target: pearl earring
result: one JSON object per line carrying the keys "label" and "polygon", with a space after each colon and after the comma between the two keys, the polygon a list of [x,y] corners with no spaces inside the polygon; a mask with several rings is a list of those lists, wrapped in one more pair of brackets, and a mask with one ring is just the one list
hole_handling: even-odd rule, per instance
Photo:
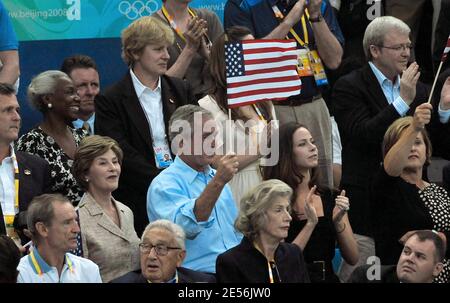
{"label": "pearl earring", "polygon": [[48,103],[47,106],[50,110],[52,107],[52,103]]}
{"label": "pearl earring", "polygon": [[89,179],[87,178],[84,180],[87,182],[89,182]]}

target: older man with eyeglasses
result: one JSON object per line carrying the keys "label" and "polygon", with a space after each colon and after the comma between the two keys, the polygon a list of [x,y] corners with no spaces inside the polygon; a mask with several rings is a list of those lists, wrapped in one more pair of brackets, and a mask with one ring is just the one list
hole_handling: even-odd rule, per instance
{"label": "older man with eyeglasses", "polygon": [[180,267],[186,255],[185,244],[185,234],[182,228],[176,224],[168,220],[160,219],[149,224],[144,231],[140,245],[141,270],[127,273],[127,274],[110,282],[113,283],[195,283],[199,282],[208,283],[215,283],[215,276]]}
{"label": "older man with eyeglasses", "polygon": [[[341,188],[345,189],[349,198],[352,202],[352,208],[349,212],[349,218],[357,240],[360,252],[360,261],[358,265],[365,264],[368,257],[375,254],[375,245],[373,237],[377,231],[371,229],[370,198],[370,190],[374,173],[378,170],[382,159],[380,146],[385,132],[390,125],[397,119],[404,116],[413,114],[417,106],[427,101],[428,93],[427,88],[418,81],[420,73],[418,64],[414,62],[409,64],[411,52],[410,29],[403,21],[391,16],[377,17],[370,23],[366,29],[363,40],[363,47],[368,63],[361,68],[350,73],[339,79],[334,87],[332,97],[335,110],[335,117],[340,131],[342,142],[342,173]],[[444,98],[440,100],[433,100],[434,109],[431,123],[427,126],[432,138],[438,138],[437,133],[450,134],[450,102]],[[354,268],[344,263],[340,278],[346,280]]]}

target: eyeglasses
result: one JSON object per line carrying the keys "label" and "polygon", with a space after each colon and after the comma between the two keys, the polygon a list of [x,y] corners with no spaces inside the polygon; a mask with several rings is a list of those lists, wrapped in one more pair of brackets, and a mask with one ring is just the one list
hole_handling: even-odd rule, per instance
{"label": "eyeglasses", "polygon": [[149,254],[151,252],[152,248],[155,248],[155,251],[158,256],[165,256],[167,255],[169,250],[177,250],[182,248],[176,247],[171,247],[161,244],[154,245],[146,243],[140,243],[139,245],[141,253],[145,254]]}
{"label": "eyeglasses", "polygon": [[411,44],[399,44],[401,45],[393,46],[389,46],[375,45],[382,48],[391,49],[395,51],[404,51],[408,49],[409,50],[411,50],[415,47]]}

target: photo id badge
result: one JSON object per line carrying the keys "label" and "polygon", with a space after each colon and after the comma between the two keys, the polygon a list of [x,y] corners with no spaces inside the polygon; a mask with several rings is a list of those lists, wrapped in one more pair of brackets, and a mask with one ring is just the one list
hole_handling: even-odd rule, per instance
{"label": "photo id badge", "polygon": [[173,162],[173,161],[169,147],[166,141],[164,144],[165,145],[161,145],[153,146],[154,150],[155,159],[155,163],[158,169],[163,169],[169,167]]}
{"label": "photo id badge", "polygon": [[298,66],[297,64],[298,73],[300,77],[313,76],[313,71],[311,67],[310,60],[307,49],[297,49],[297,54]]}
{"label": "photo id badge", "polygon": [[327,85],[328,83],[327,77],[325,72],[324,67],[320,58],[317,51],[313,50],[308,52],[308,53],[314,76],[317,86]]}

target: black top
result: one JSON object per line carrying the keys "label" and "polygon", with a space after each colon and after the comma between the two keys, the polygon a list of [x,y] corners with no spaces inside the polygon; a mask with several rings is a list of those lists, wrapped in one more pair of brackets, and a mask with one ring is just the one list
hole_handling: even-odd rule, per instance
{"label": "black top", "polygon": [[[309,275],[312,283],[327,282],[337,283],[339,280],[335,274],[332,265],[332,261],[335,254],[336,234],[332,218],[333,209],[335,205],[335,197],[331,191],[326,191],[321,196],[323,206],[324,216],[318,218],[318,222],[304,250],[303,254],[308,267]],[[298,220],[294,217],[293,217],[286,240],[288,242],[292,242],[306,224],[308,220]],[[325,269],[325,274],[324,276],[323,269]]]}
{"label": "black top", "polygon": [[[270,283],[268,266],[268,262],[265,256],[261,252],[257,250],[249,239],[244,237],[240,244],[229,250],[219,255],[216,261],[216,274],[217,282],[222,283],[228,283],[232,282],[237,283]],[[281,283],[305,283],[310,282],[301,250],[298,246],[289,243],[281,242],[275,252],[274,258],[276,269],[272,271],[274,276],[278,276]]]}
{"label": "black top", "polygon": [[[370,202],[372,214],[372,223],[374,235],[376,254],[380,259],[381,264],[389,265],[397,263],[403,247],[398,241],[405,233],[412,230],[429,229],[434,229],[445,233],[448,239],[450,235],[450,199],[445,190],[435,184],[431,184],[421,191],[415,184],[411,184],[407,182],[400,177],[390,177],[382,167],[375,176],[372,191],[372,198]],[[436,281],[448,280],[448,264],[447,260],[443,270]],[[449,250],[447,250],[446,254],[448,259]]]}

